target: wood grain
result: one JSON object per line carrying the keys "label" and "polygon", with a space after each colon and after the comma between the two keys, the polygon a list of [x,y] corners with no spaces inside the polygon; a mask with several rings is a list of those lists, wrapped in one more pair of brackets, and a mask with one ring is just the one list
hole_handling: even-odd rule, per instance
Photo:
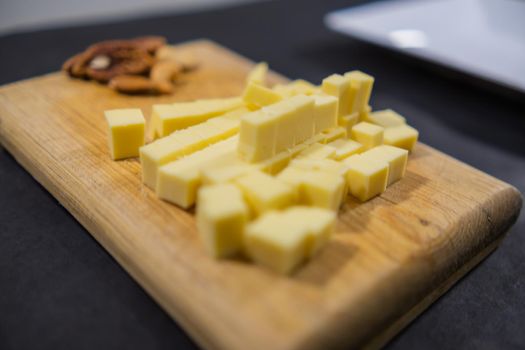
{"label": "wood grain", "polygon": [[[521,196],[515,188],[419,143],[410,158],[406,178],[390,187],[382,196],[361,205],[349,199],[340,212],[335,238],[321,254],[291,277],[284,277],[240,260],[215,261],[206,255],[198,239],[192,214],[157,199],[141,182],[138,160],[111,161],[108,154],[103,111],[110,108],[141,107],[149,118],[151,104],[199,98],[233,96],[242,92],[245,76],[253,63],[207,40],[180,45],[180,50],[194,54],[200,61],[201,68],[187,75],[171,97],[131,97],[119,95],[104,87],[90,82],[70,80],[59,72],[0,87],[0,137],[3,144],[28,171],[56,197],[145,289],[206,349],[315,349],[381,346],[493,249],[516,219],[521,207]],[[272,82],[283,81],[282,77],[273,74]]]}

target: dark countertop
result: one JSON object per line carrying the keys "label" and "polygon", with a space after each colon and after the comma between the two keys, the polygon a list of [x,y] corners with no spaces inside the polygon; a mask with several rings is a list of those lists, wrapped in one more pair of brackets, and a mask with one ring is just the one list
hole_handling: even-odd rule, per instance
{"label": "dark countertop", "polygon": [[[516,186],[521,192],[525,192],[525,99],[500,95],[467,78],[447,73],[423,63],[363,44],[328,31],[322,24],[322,15],[330,10],[347,6],[349,1],[302,1],[280,0],[191,14],[173,15],[115,23],[17,34],[0,37],[0,83],[4,84],[57,70],[66,58],[99,40],[151,34],[165,35],[172,43],[199,38],[210,38],[255,60],[267,60],[272,68],[292,78],[300,77],[315,82],[332,73],[358,68],[376,76],[376,83],[372,103],[375,109],[389,107],[399,111],[419,130],[422,141],[471,165]],[[0,349],[145,349],[192,349],[197,347],[181,329],[127,274],[71,215],[4,150],[0,150],[0,342]],[[389,344],[389,349],[484,349],[525,347],[525,261],[523,257],[525,218],[523,213],[499,249],[462,280]]]}

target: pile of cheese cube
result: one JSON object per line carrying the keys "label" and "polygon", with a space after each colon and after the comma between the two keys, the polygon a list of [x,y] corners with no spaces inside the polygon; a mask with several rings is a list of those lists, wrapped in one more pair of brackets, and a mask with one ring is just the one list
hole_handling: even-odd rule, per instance
{"label": "pile of cheese cube", "polygon": [[212,256],[219,258],[243,254],[253,261],[282,273],[289,273],[318,252],[328,241],[334,229],[337,212],[349,194],[363,202],[380,194],[391,184],[402,178],[405,172],[408,154],[416,143],[419,132],[406,124],[406,119],[392,110],[372,111],[369,104],[374,78],[359,71],[330,75],[318,86],[299,80],[271,87],[265,85],[267,65],[262,62],[249,75],[243,96],[223,99],[212,99],[153,106],[148,133],[152,142],[144,146],[145,122],[140,109],[106,110],[106,118],[110,127],[110,148],[113,159],[140,156],[144,184],[154,190],[158,197],[186,209],[195,205],[198,230],[206,248]]}

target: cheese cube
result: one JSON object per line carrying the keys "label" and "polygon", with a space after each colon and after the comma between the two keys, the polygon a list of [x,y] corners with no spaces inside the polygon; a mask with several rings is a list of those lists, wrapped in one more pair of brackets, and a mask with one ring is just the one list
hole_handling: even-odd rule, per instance
{"label": "cheese cube", "polygon": [[385,191],[387,185],[389,165],[386,161],[370,159],[361,155],[355,155],[342,161],[347,170],[347,180],[349,187],[349,192],[355,197],[362,201],[366,201],[377,195],[378,195]]}
{"label": "cheese cube", "polygon": [[140,109],[115,109],[105,111],[105,117],[109,128],[108,135],[110,154],[113,160],[123,159],[131,157],[137,157],[139,154],[139,148],[144,145],[145,139],[145,120]]}
{"label": "cheese cube", "polygon": [[346,138],[348,134],[346,128],[344,127],[338,127],[330,129],[329,129],[322,132],[321,134],[323,137],[322,143],[328,143],[341,138]]}
{"label": "cheese cube", "polygon": [[207,167],[212,167],[220,165],[224,165],[235,164],[237,160],[236,149],[238,138],[234,137],[220,142],[185,157],[161,166],[158,170],[156,185],[156,193],[158,197],[178,205],[183,208],[189,208],[195,203],[197,190],[202,184],[201,171]]}
{"label": "cheese cube", "polygon": [[370,105],[369,105],[367,106],[366,106],[365,110],[359,112],[359,121],[370,121],[369,119],[372,109]]}
{"label": "cheese cube", "polygon": [[169,105],[167,104],[153,105],[152,110],[151,122],[152,126],[156,130],[152,133],[159,137],[163,137],[168,135],[177,130],[184,129],[190,126],[201,123],[209,119],[220,115],[232,110],[243,106],[242,98],[237,97],[232,98],[199,100],[191,102],[182,102]]}
{"label": "cheese cube", "polygon": [[316,86],[307,81],[299,79],[287,84],[277,84],[271,89],[285,98],[301,94],[307,95],[311,95],[319,93],[320,91],[319,87]]}
{"label": "cheese cube", "polygon": [[255,216],[258,216],[270,210],[274,210],[283,209],[293,204],[296,199],[296,193],[293,187],[286,183],[280,180],[262,172],[252,172],[234,180],[235,184],[240,188],[246,200]]}
{"label": "cheese cube", "polygon": [[246,80],[247,84],[252,83],[260,84],[265,85],[267,73],[268,71],[268,64],[265,62],[260,62],[249,72]]}
{"label": "cheese cube", "polygon": [[157,171],[159,167],[167,163],[204,148],[209,145],[232,136],[238,132],[240,121],[221,117],[217,117],[200,124],[175,132],[168,136],[158,140],[140,148],[140,159],[142,167],[143,182],[150,188],[155,189],[157,177]]}
{"label": "cheese cube", "polygon": [[343,116],[339,118],[338,123],[341,126],[347,129],[347,132],[350,136],[352,127],[357,124],[360,120],[360,114],[356,112],[354,112],[354,113]]}
{"label": "cheese cube", "polygon": [[384,110],[376,111],[369,114],[367,121],[371,123],[376,124],[385,128],[403,125],[406,124],[406,119],[394,111],[390,109],[386,109]]}
{"label": "cheese cube", "polygon": [[335,155],[336,151],[335,148],[324,145],[319,143],[315,143],[299,153],[297,157],[298,158],[324,159],[331,158]]}
{"label": "cheese cube", "polygon": [[253,104],[259,107],[266,106],[277,102],[282,100],[282,96],[268,88],[256,83],[250,82],[244,91],[243,98],[244,102],[249,104]]}
{"label": "cheese cube", "polygon": [[335,149],[335,153],[333,154],[332,158],[339,161],[349,157],[355,154],[357,154],[363,151],[363,147],[360,143],[353,140],[345,139],[338,139],[331,142],[326,145]]}
{"label": "cheese cube", "polygon": [[344,165],[340,162],[336,161],[332,159],[322,159],[300,158],[294,158],[287,167],[293,168],[297,168],[310,171],[321,171],[344,175],[346,174],[346,169]]}
{"label": "cheese cube", "polygon": [[255,166],[247,164],[240,163],[238,164],[226,165],[222,165],[211,167],[206,168],[201,171],[202,183],[205,185],[216,184],[228,182],[232,181],[239,177],[258,170]]}
{"label": "cheese cube", "polygon": [[313,112],[314,106],[314,102],[313,98],[303,95],[298,95],[245,115],[241,119],[239,146],[239,153],[243,160],[250,162],[258,162],[269,158],[304,141],[313,136],[314,132]]}
{"label": "cheese cube", "polygon": [[383,136],[384,128],[367,122],[361,122],[352,127],[351,136],[354,140],[362,144],[365,150],[369,149],[382,144],[383,142]]}
{"label": "cheese cube", "polygon": [[206,186],[200,189],[198,193],[198,205],[196,209],[196,221],[199,234],[209,254],[217,258],[231,256],[243,250],[243,239],[245,226],[248,220],[248,208],[242,197],[242,194],[237,187],[231,184],[218,184],[220,185]]}
{"label": "cheese cube", "polygon": [[[335,216],[332,212],[318,208],[302,208],[297,211],[295,206],[283,212],[269,212],[263,215],[246,227],[245,236],[245,249],[248,256],[258,264],[265,266],[279,273],[288,274],[298,267],[303,261],[317,252],[328,240],[332,233],[335,226]],[[300,218],[308,218],[303,220]]]}
{"label": "cheese cube", "polygon": [[352,112],[351,109],[351,102],[353,97],[350,90],[350,80],[338,74],[333,74],[323,80],[322,85],[322,91],[326,94],[331,95],[339,99],[337,116],[339,117],[346,115]]}
{"label": "cheese cube", "polygon": [[365,73],[356,70],[356,71],[347,72],[344,76],[345,78],[349,79],[352,91],[355,91],[352,107],[350,112],[360,112],[365,111],[368,105],[372,90],[374,81],[373,77]]}
{"label": "cheese cube", "polygon": [[390,145],[412,151],[417,141],[419,134],[417,130],[412,127],[408,125],[399,125],[401,126],[392,127],[385,129],[384,138],[384,144]]}
{"label": "cheese cube", "polygon": [[408,151],[404,149],[399,148],[387,145],[382,145],[371,149],[361,154],[363,157],[367,157],[367,159],[373,159],[385,161],[389,164],[388,178],[387,185],[388,186],[397,181],[401,179],[404,175],[406,167],[408,156]]}
{"label": "cheese cube", "polygon": [[314,99],[315,103],[314,108],[314,133],[317,134],[323,131],[337,126],[337,116],[338,100],[336,97],[328,95],[311,95]]}
{"label": "cheese cube", "polygon": [[300,168],[301,167],[291,166],[282,171],[277,177],[281,180],[293,186],[299,194],[299,203],[305,205],[334,210],[337,210],[341,204],[345,191],[346,184],[343,176],[335,172],[321,171],[313,171]]}

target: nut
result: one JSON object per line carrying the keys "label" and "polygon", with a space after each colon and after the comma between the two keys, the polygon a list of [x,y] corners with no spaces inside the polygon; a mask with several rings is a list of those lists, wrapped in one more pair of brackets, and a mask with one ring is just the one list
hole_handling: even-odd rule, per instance
{"label": "nut", "polygon": [[115,77],[110,80],[108,86],[113,89],[119,92],[129,94],[168,94],[173,92],[173,85],[169,82],[160,82],[154,81],[143,76],[133,75],[120,75]]}
{"label": "nut", "polygon": [[164,60],[158,62],[151,68],[150,75],[151,80],[158,82],[162,82],[171,83],[179,73],[183,71],[183,66],[175,61],[168,60]]}

